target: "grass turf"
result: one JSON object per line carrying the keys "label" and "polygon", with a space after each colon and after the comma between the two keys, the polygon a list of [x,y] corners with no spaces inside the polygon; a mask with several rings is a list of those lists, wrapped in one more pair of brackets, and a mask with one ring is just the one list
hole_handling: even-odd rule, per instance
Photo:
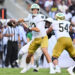
{"label": "grass turf", "polygon": [[[49,69],[40,69],[39,72],[33,72],[33,69],[31,69],[27,72],[23,74],[20,74],[21,69],[19,68],[0,68],[0,75],[47,75],[51,75],[51,74],[49,74]],[[52,75],[69,75],[66,69],[62,69],[62,72],[59,74],[60,73],[52,74]]]}

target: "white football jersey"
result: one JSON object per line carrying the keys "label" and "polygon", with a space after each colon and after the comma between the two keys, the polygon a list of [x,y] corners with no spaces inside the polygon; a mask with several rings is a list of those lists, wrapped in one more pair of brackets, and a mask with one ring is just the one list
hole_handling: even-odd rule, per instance
{"label": "white football jersey", "polygon": [[63,20],[59,21],[54,20],[52,24],[53,29],[56,37],[57,39],[61,37],[70,37],[69,32],[69,30],[70,22],[66,21]]}
{"label": "white football jersey", "polygon": [[40,32],[32,31],[33,38],[37,38],[46,36],[47,35],[45,29],[45,21],[44,23],[45,16],[41,14],[36,14],[38,15],[34,16],[31,14],[29,15],[27,20],[29,20],[30,26],[29,24],[29,28],[36,27],[40,30]]}
{"label": "white football jersey", "polygon": [[37,16],[33,18],[33,22],[32,20],[34,26],[38,28],[40,31],[41,32],[38,32],[32,31],[33,37],[36,38],[43,37],[47,35],[45,29],[45,22],[43,21],[45,18],[45,16],[41,14],[38,14]]}

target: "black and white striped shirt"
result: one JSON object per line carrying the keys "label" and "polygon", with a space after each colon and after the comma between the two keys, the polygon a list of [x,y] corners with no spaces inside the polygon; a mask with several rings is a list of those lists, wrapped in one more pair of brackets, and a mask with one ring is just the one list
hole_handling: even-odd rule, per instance
{"label": "black and white striped shirt", "polygon": [[9,25],[3,33],[4,34],[14,34],[14,36],[12,37],[8,37],[8,40],[13,41],[18,41],[19,31],[18,27],[11,27]]}

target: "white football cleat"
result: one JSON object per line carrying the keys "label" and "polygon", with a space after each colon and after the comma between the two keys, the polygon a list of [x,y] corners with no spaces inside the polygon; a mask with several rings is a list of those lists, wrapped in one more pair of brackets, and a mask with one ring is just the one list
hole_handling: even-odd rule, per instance
{"label": "white football cleat", "polygon": [[50,73],[51,74],[55,74],[57,72],[54,70],[50,70],[49,74]]}
{"label": "white football cleat", "polygon": [[68,73],[71,75],[75,75],[75,73],[73,71],[73,67],[71,67],[67,69]]}
{"label": "white football cleat", "polygon": [[57,64],[55,68],[57,69],[55,69],[56,73],[61,73],[61,70],[59,66]]}
{"label": "white football cleat", "polygon": [[56,72],[54,69],[54,67],[53,63],[50,63],[50,72],[48,73],[53,74],[57,73]]}
{"label": "white football cleat", "polygon": [[23,71],[22,69],[20,73],[24,73],[28,71],[31,67],[30,63],[29,65],[28,63],[24,69],[23,67]]}
{"label": "white football cleat", "polygon": [[55,73],[61,73],[61,70],[59,69],[54,70],[57,72]]}
{"label": "white football cleat", "polygon": [[23,68],[23,71],[22,69],[20,73],[24,73],[28,71],[26,68]]}

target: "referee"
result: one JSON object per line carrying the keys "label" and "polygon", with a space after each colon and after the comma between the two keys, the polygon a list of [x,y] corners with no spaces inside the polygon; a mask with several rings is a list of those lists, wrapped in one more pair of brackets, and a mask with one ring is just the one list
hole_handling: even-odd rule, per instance
{"label": "referee", "polygon": [[7,49],[7,53],[5,61],[5,66],[8,67],[10,63],[11,67],[15,68],[13,67],[18,67],[17,63],[15,61],[17,60],[18,56],[18,43],[19,31],[17,27],[16,28],[16,24],[17,24],[15,20],[10,20],[7,24],[8,26],[6,30],[6,31],[3,32],[3,35],[7,37],[8,37]]}

